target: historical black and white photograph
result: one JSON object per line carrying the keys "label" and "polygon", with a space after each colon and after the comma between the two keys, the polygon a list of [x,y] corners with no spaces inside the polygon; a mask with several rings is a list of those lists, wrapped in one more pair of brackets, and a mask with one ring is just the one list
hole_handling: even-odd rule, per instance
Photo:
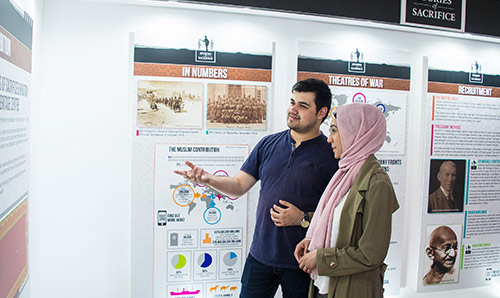
{"label": "historical black and white photograph", "polygon": [[202,128],[203,112],[203,84],[194,82],[157,81],[139,80],[137,91],[137,127],[154,128]]}
{"label": "historical black and white photograph", "polygon": [[207,128],[213,128],[260,129],[266,129],[267,93],[267,87],[263,86],[227,84],[208,84],[207,119]]}
{"label": "historical black and white photograph", "polygon": [[453,212],[463,212],[463,206],[465,170],[465,160],[444,160],[432,159],[430,166],[429,188],[428,205],[428,213]]}
{"label": "historical black and white photograph", "polygon": [[459,237],[461,229],[461,225],[443,225],[439,226],[429,225],[427,228],[427,236],[425,253],[427,257],[425,261],[425,274],[422,279],[423,285],[429,285],[449,283],[454,283],[458,282],[459,274],[459,243]]}

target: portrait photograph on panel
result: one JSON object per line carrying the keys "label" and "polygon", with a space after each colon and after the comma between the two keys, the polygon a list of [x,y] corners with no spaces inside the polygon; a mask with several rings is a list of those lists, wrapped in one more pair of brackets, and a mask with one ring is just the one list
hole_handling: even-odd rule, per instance
{"label": "portrait photograph on panel", "polygon": [[141,128],[194,128],[201,129],[203,117],[203,83],[189,82],[161,81],[145,80],[139,80],[137,83],[137,126]]}
{"label": "portrait photograph on panel", "polygon": [[460,255],[460,238],[462,227],[459,223],[455,225],[431,225],[427,226],[425,252],[426,258],[424,258],[424,275],[422,278],[423,285],[434,285],[452,283],[456,283],[459,281]]}
{"label": "portrait photograph on panel", "polygon": [[429,190],[428,197],[428,213],[455,212],[463,212],[464,204],[464,191],[465,169],[465,160],[432,159],[430,163]]}
{"label": "portrait photograph on panel", "polygon": [[265,130],[267,122],[267,86],[224,84],[208,84],[207,89],[207,128],[211,129],[218,128],[250,129],[261,130]]}

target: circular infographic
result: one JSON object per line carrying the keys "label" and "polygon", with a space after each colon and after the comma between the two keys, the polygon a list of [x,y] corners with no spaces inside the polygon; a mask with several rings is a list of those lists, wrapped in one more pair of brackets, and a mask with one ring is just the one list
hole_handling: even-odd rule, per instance
{"label": "circular infographic", "polygon": [[380,103],[379,105],[378,103],[376,107],[380,110],[383,112],[381,113],[385,113],[386,107],[385,109],[385,105],[384,105]]}
{"label": "circular infographic", "polygon": [[333,119],[334,117],[334,112],[337,107],[336,104],[332,109],[331,107],[330,114],[330,118]]}
{"label": "circular infographic", "polygon": [[366,97],[363,93],[359,92],[360,93],[356,93],[353,97],[352,102],[355,103],[366,103]]}
{"label": "circular infographic", "polygon": [[209,267],[212,263],[213,260],[211,255],[207,253],[202,253],[198,258],[198,263],[201,268],[205,268]]}
{"label": "circular infographic", "polygon": [[230,267],[235,265],[238,259],[238,257],[236,253],[232,252],[229,252],[225,254],[223,258],[223,261],[226,266]]}
{"label": "circular infographic", "polygon": [[223,170],[217,170],[214,174],[214,176],[218,176],[227,177],[229,176],[227,172]]}
{"label": "circular infographic", "polygon": [[212,225],[213,225],[219,222],[221,218],[221,212],[218,208],[214,207],[209,207],[211,208],[206,209],[203,215],[203,217],[206,223]]}
{"label": "circular infographic", "polygon": [[195,197],[193,188],[189,185],[185,184],[183,184],[176,187],[172,195],[175,203],[180,206],[183,207],[189,206],[194,200]]}
{"label": "circular infographic", "polygon": [[171,265],[176,269],[181,269],[185,266],[187,261],[185,256],[181,254],[176,254],[171,260]]}

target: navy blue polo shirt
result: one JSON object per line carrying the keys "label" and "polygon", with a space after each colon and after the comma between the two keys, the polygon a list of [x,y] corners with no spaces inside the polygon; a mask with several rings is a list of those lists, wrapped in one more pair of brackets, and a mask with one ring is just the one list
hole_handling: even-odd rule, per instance
{"label": "navy blue polo shirt", "polygon": [[293,204],[303,211],[310,212],[314,211],[324,190],[331,178],[338,168],[338,162],[335,158],[331,146],[323,134],[313,139],[303,142],[295,149],[295,142],[290,135],[290,129],[265,137],[258,143],[240,169],[251,175],[257,180],[261,181],[259,198],[256,215],[256,225],[252,244],[250,250],[250,254],[259,261],[269,266],[298,269],[298,264],[293,255],[296,244],[304,238],[307,230],[299,226],[285,227],[276,227],[270,217],[270,210],[274,204],[279,204],[279,200],[285,200]]}

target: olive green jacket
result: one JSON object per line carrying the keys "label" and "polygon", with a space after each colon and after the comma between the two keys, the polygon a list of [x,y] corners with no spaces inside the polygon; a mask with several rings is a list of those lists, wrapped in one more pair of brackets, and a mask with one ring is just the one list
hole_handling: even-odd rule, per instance
{"label": "olive green jacket", "polygon": [[[371,155],[363,165],[354,181],[347,197],[341,214],[339,226],[340,227],[335,248],[325,248],[317,250],[317,259],[318,275],[330,276],[328,298],[372,298],[383,297],[383,278],[386,266],[383,262],[387,253],[391,236],[392,215],[399,207],[389,176],[381,167],[374,155]],[[313,282],[311,282],[309,297],[314,297],[315,289]]]}

